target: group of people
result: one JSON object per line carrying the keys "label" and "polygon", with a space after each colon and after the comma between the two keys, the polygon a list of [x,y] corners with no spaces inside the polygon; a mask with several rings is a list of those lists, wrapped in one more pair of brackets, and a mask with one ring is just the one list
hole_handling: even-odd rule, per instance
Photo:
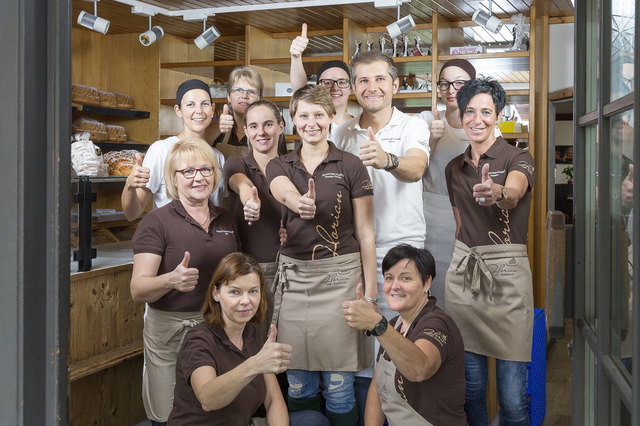
{"label": "group of people", "polygon": [[[470,62],[457,58],[442,65],[437,86],[446,109],[409,116],[391,105],[400,81],[392,59],[376,51],[358,53],[349,66],[337,60],[320,65],[316,85],[307,85],[301,57],[307,43],[306,25],[291,46],[291,79],[294,90],[289,109],[301,142],[290,154],[284,150],[284,123],[278,106],[262,99],[263,85],[259,74],[247,66],[231,72],[227,102],[216,119],[208,85],[198,80],[185,81],[177,90],[175,110],[185,128],[178,136],[155,142],[129,175],[121,199],[127,219],[137,218],[152,197],[155,209],[144,216],[133,238],[134,263],[130,290],[135,301],[145,302],[143,400],[147,416],[155,425],[246,424],[259,412],[271,425],[302,424],[357,425],[408,424],[441,425],[487,424],[486,400],[487,356],[497,358],[498,396],[504,424],[528,424],[525,390],[526,366],[530,356],[533,313],[531,277],[526,250],[527,225],[534,173],[531,154],[509,145],[496,129],[507,96],[497,81],[479,78]],[[351,117],[346,110],[349,94],[354,93],[363,112]]]}

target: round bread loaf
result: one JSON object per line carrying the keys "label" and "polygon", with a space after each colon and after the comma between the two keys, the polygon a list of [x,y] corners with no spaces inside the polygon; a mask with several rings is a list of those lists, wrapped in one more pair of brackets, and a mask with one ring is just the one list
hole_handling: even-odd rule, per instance
{"label": "round bread loaf", "polygon": [[130,95],[118,93],[114,93],[114,94],[116,98],[117,106],[118,108],[131,109],[134,107],[133,101]]}
{"label": "round bread loaf", "polygon": [[117,125],[106,125],[106,129],[108,134],[108,142],[127,142],[127,135],[124,127]]}
{"label": "round bread loaf", "polygon": [[114,176],[128,176],[131,172],[136,163],[135,158],[135,154],[141,154],[135,150],[122,150],[120,151],[113,151],[105,153],[103,156],[109,167],[109,175]]}
{"label": "round bread loaf", "polygon": [[81,85],[72,85],[72,102],[78,103],[83,105],[98,106],[100,105],[100,100],[99,91],[94,87],[87,86]]}
{"label": "round bread loaf", "polygon": [[104,142],[108,140],[108,135],[106,127],[104,123],[99,122],[96,120],[84,117],[80,117],[73,121],[72,125],[72,129],[73,133],[86,132],[90,132],[90,139],[94,142]]}
{"label": "round bread loaf", "polygon": [[111,108],[115,108],[118,106],[115,94],[110,92],[104,91],[99,91],[100,101],[100,106],[105,107]]}

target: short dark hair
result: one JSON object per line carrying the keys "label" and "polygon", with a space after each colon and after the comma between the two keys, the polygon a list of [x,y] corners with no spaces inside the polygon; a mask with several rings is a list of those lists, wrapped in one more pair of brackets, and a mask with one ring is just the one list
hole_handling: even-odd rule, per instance
{"label": "short dark hair", "polygon": [[463,118],[464,111],[472,98],[477,95],[483,93],[490,94],[493,100],[497,115],[502,111],[506,103],[506,92],[499,82],[490,78],[477,78],[469,81],[457,92],[457,101],[459,109],[460,118]]}
{"label": "short dark hair", "polygon": [[387,54],[377,51],[372,50],[370,51],[364,51],[359,53],[352,58],[351,65],[351,78],[354,85],[355,85],[357,74],[356,70],[359,65],[370,64],[377,62],[384,62],[387,66],[387,71],[393,80],[398,79],[398,71],[392,58]]}
{"label": "short dark hair", "polygon": [[401,244],[390,249],[384,257],[382,263],[382,273],[385,273],[400,261],[404,259],[414,263],[424,285],[429,277],[433,280],[436,275],[436,270],[435,261],[429,250],[414,247],[407,244]]}
{"label": "short dark hair", "polygon": [[214,273],[205,297],[205,301],[202,309],[204,321],[211,327],[224,329],[224,320],[220,303],[213,300],[213,288],[219,290],[223,285],[227,285],[231,281],[243,276],[249,275],[253,273],[257,274],[260,282],[260,303],[255,315],[248,322],[258,324],[263,323],[266,313],[267,305],[264,281],[264,271],[256,260],[252,257],[243,253],[236,252],[227,255],[220,261]]}

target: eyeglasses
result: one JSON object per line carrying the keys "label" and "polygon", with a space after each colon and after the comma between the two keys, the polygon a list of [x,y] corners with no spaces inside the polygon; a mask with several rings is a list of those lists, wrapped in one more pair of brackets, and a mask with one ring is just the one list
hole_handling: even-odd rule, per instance
{"label": "eyeglasses", "polygon": [[234,95],[241,96],[246,93],[248,97],[257,97],[259,96],[259,92],[257,90],[253,89],[252,89],[233,88],[229,90],[229,93]]}
{"label": "eyeglasses", "polygon": [[441,81],[437,81],[437,85],[440,91],[445,91],[449,89],[450,85],[454,85],[453,86],[455,90],[459,90],[466,84],[468,80],[458,80],[450,82],[445,80],[439,80]]}
{"label": "eyeglasses", "polygon": [[336,79],[338,80],[330,79],[321,79],[318,83],[323,86],[327,89],[331,89],[335,83],[339,88],[348,88],[350,87],[350,83],[349,79]]}
{"label": "eyeglasses", "polygon": [[194,179],[197,173],[200,172],[203,177],[211,177],[214,171],[214,167],[208,166],[209,167],[197,168],[187,168],[175,171],[182,173],[186,179]]}

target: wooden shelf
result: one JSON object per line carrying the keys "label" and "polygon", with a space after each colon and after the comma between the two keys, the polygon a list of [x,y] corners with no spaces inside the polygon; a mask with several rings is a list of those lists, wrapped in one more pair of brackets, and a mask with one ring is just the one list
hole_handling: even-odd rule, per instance
{"label": "wooden shelf", "polygon": [[482,59],[505,58],[529,57],[529,51],[513,51],[509,52],[486,53],[476,54],[454,55],[438,55],[438,61],[445,61],[458,58],[461,58],[469,60],[476,59]]}
{"label": "wooden shelf", "polygon": [[432,56],[431,55],[425,56],[427,55],[423,56],[418,56],[398,57],[394,57],[393,59],[394,63],[399,63],[418,62],[428,62],[432,60]]}
{"label": "wooden shelf", "polygon": [[503,133],[502,135],[505,140],[525,139],[529,139],[529,134],[527,133]]}
{"label": "wooden shelf", "polygon": [[214,67],[221,67],[225,66],[230,67],[235,67],[244,65],[244,60],[224,60],[222,61],[205,61],[181,62],[163,63],[159,65],[163,69],[174,69],[191,68]]}
{"label": "wooden shelf", "polygon": [[129,141],[125,142],[93,142],[104,151],[113,151],[127,149],[132,149],[140,151],[145,151],[149,148],[148,144],[141,143],[133,141]]}
{"label": "wooden shelf", "polygon": [[[285,58],[277,58],[255,59],[250,60],[251,65],[286,64],[291,64],[291,57]],[[309,56],[303,57],[303,63],[322,63],[327,61],[338,60],[342,60],[342,56],[332,55],[330,56]]]}
{"label": "wooden shelf", "polygon": [[146,111],[138,110],[134,109],[112,108],[96,106],[82,105],[72,106],[72,113],[76,112],[80,112],[86,114],[105,115],[121,117],[126,118],[150,118],[150,112]]}
{"label": "wooden shelf", "polygon": [[125,360],[139,356],[143,353],[143,341],[139,340],[134,342],[98,355],[73,363],[69,365],[69,381],[73,382],[121,363]]}
{"label": "wooden shelf", "polygon": [[285,141],[290,142],[296,142],[300,140],[300,136],[297,134],[286,134],[285,137]]}

